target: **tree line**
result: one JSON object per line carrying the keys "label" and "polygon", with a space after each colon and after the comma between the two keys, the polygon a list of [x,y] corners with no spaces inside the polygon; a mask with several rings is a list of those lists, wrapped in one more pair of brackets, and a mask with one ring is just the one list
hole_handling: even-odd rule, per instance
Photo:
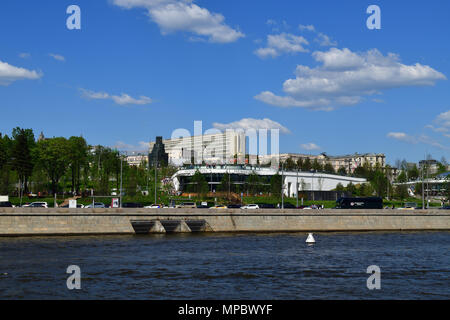
{"label": "tree line", "polygon": [[96,195],[110,195],[113,188],[120,190],[120,175],[122,166],[123,189],[128,195],[133,196],[140,190],[147,189],[152,186],[151,180],[154,175],[144,162],[139,166],[129,166],[126,161],[122,161],[119,151],[99,145],[91,147],[83,137],[73,136],[69,138],[61,137],[46,138],[42,136],[36,140],[32,129],[23,129],[18,127],[13,129],[11,135],[0,134],[0,194],[7,194],[19,196],[31,193],[46,195],[58,193],[70,193],[74,195],[81,195],[93,189]]}

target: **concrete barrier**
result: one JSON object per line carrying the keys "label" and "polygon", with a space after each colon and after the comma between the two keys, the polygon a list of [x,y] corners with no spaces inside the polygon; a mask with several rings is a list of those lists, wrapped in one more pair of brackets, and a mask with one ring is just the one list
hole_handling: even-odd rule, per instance
{"label": "concrete barrier", "polygon": [[[175,221],[180,222],[173,231],[178,232],[189,232],[190,228],[186,222],[205,220],[205,232],[307,232],[330,231],[391,231],[424,230],[450,230],[450,212],[443,210],[415,210],[411,211],[397,210],[306,210],[289,209],[279,210],[251,210],[231,209],[227,210],[201,209],[77,209],[59,208],[55,209],[35,208],[0,208],[0,236],[62,235],[113,234],[135,234],[131,221]],[[164,232],[159,222],[150,232]]]}

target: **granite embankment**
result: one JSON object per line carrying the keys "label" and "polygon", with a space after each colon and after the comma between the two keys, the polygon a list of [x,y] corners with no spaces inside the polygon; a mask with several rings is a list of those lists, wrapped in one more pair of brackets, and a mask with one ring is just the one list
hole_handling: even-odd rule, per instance
{"label": "granite embankment", "polygon": [[64,235],[109,234],[134,234],[137,227],[140,233],[165,232],[189,232],[193,231],[214,232],[313,232],[344,231],[401,231],[424,230],[450,230],[450,213],[446,210],[330,210],[297,210],[293,209],[277,210],[204,209],[66,209],[58,208],[54,209],[34,208],[0,208],[0,236]]}

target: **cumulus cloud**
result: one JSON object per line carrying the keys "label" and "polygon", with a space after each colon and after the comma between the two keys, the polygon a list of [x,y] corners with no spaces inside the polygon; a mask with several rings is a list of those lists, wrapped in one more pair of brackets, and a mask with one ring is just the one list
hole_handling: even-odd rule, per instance
{"label": "cumulus cloud", "polygon": [[64,62],[65,61],[65,57],[61,55],[52,53],[51,53],[48,55],[56,60]]}
{"label": "cumulus cloud", "polygon": [[330,37],[323,33],[318,33],[318,34],[315,40],[314,41],[318,43],[319,43],[320,46],[337,46],[337,41],[333,41]]}
{"label": "cumulus cloud", "polygon": [[295,73],[296,78],[286,80],[283,85],[283,91],[287,94],[283,96],[278,96],[269,91],[264,91],[254,97],[259,100],[268,104],[281,107],[301,107],[319,110],[331,110],[340,105],[353,105],[358,103],[366,96],[382,93],[383,90],[411,86],[432,86],[439,80],[446,80],[446,76],[427,65],[416,64],[412,65],[401,64],[399,56],[391,53],[385,56],[376,49],[361,53],[356,53],[346,48],[342,49],[332,48],[327,51],[317,51],[312,54],[313,58],[322,65],[312,68],[298,64]]}
{"label": "cumulus cloud", "polygon": [[438,142],[430,137],[424,134],[416,136],[410,135],[403,132],[389,132],[387,135],[388,138],[390,138],[401,141],[413,144],[423,143],[437,148],[443,150],[450,150],[450,147],[442,144]]}
{"label": "cumulus cloud", "polygon": [[35,80],[40,78],[44,75],[42,73],[32,70],[28,70],[24,68],[16,67],[9,64],[0,60],[0,85],[6,86],[17,80],[26,80],[24,79]]}
{"label": "cumulus cloud", "polygon": [[450,110],[447,111],[442,113],[437,116],[436,122],[443,126],[444,127],[448,129],[449,127],[450,129]]}
{"label": "cumulus cloud", "polygon": [[450,133],[450,110],[447,111],[442,113],[437,116],[434,121],[434,125],[426,125],[425,128],[430,129],[435,132],[442,134],[444,137],[449,138],[450,136],[449,131]]}
{"label": "cumulus cloud", "polygon": [[387,135],[387,137],[402,141],[408,142],[411,143],[416,143],[418,142],[416,138],[407,134],[403,132],[389,132]]}
{"label": "cumulus cloud", "polygon": [[227,129],[239,130],[256,129],[254,130],[263,129],[268,129],[266,130],[275,129],[279,129],[281,133],[289,134],[290,130],[279,123],[270,119],[266,118],[262,119],[245,118],[238,121],[233,122],[225,124],[223,123],[216,123],[218,122],[213,123],[213,127],[222,131],[224,131]]}
{"label": "cumulus cloud", "polygon": [[303,37],[287,33],[283,33],[276,35],[267,35],[267,46],[260,48],[255,51],[255,54],[262,58],[270,57],[274,58],[284,53],[288,53],[292,54],[302,52],[308,52],[308,49],[305,49],[303,45],[309,45],[308,41]]}
{"label": "cumulus cloud", "polygon": [[312,143],[301,144],[301,148],[307,150],[311,151],[314,150],[320,150],[321,148],[317,145],[316,144],[311,142]]}
{"label": "cumulus cloud", "polygon": [[315,27],[312,25],[303,25],[301,23],[298,27],[301,31],[305,31],[304,30],[315,32]]}
{"label": "cumulus cloud", "polygon": [[146,9],[151,20],[157,24],[161,30],[162,34],[166,34],[179,31],[183,31],[193,33],[198,36],[207,38],[210,42],[225,43],[234,42],[245,35],[241,32],[232,28],[226,24],[224,16],[216,13],[212,13],[208,10],[197,5],[191,0],[112,0],[113,4],[125,9],[140,8]]}
{"label": "cumulus cloud", "polygon": [[106,100],[108,99],[113,101],[119,105],[145,105],[150,104],[153,102],[151,98],[145,96],[141,96],[136,99],[127,94],[123,93],[120,95],[111,95],[105,92],[96,92],[84,89],[80,89],[82,96],[87,99],[95,99]]}
{"label": "cumulus cloud", "polygon": [[329,36],[321,32],[317,31],[315,27],[312,25],[303,25],[301,24],[297,27],[302,31],[309,31],[314,33],[317,35],[315,39],[314,38],[314,42],[318,43],[321,46],[337,46],[337,41],[333,41]]}

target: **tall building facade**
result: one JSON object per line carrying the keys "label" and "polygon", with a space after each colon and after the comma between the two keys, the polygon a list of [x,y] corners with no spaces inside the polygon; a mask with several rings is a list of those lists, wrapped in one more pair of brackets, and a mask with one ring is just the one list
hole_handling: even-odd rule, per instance
{"label": "tall building facade", "polygon": [[[160,140],[164,146],[165,150],[168,154],[168,163],[179,166],[188,163],[195,164],[208,163],[223,164],[232,163],[237,159],[244,160],[246,149],[246,140],[245,133],[228,130],[222,133],[193,136],[172,139]],[[150,142],[150,149],[151,151],[157,142]]]}
{"label": "tall building facade", "polygon": [[151,152],[149,152],[149,156],[148,157],[149,161],[149,165],[151,166],[155,165],[155,163],[159,166],[165,166],[169,163],[168,160],[168,153],[166,153],[165,149],[165,145],[161,136],[157,136],[159,137],[156,137],[156,142],[151,145],[150,148]]}

